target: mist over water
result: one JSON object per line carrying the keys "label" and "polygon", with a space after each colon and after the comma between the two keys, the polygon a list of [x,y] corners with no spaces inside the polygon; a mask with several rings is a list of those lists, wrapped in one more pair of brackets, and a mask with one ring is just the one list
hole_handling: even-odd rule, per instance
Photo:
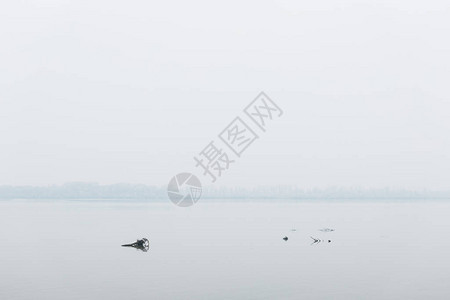
{"label": "mist over water", "polygon": [[[245,299],[421,300],[450,299],[450,240],[450,182],[450,86],[450,0],[376,0],[264,1],[249,0],[207,1],[32,0],[0,2],[0,300]],[[149,240],[148,252],[123,246],[143,237]]]}

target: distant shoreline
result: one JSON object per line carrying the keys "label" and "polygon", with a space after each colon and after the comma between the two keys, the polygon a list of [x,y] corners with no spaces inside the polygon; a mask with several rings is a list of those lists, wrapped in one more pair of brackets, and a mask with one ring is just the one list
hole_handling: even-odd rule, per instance
{"label": "distant shoreline", "polygon": [[[201,199],[218,199],[232,201],[257,201],[261,202],[273,200],[294,201],[303,201],[307,200],[314,201],[368,201],[381,200],[408,201],[425,199],[432,200],[450,200],[450,190],[412,190],[393,188],[363,188],[359,187],[351,188],[342,187],[314,188],[305,189],[293,186],[264,186],[248,188],[240,187],[203,187]],[[140,184],[133,184],[123,183],[107,185],[85,182],[74,182],[61,185],[37,186],[20,186],[0,185],[0,200],[23,199],[31,199],[104,200],[150,201],[154,202],[167,201],[167,191],[165,186],[155,186]]]}

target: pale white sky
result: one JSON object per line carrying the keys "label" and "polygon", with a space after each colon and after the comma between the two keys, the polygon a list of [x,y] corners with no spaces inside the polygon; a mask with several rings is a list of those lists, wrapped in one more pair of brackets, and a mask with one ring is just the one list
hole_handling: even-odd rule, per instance
{"label": "pale white sky", "polygon": [[263,89],[285,112],[217,182],[217,186],[294,184],[303,188],[342,186],[448,189],[450,165],[450,38],[450,1],[367,1],[168,1],[76,1],[36,0],[1,2],[0,8],[0,184],[20,185],[25,184],[39,185],[58,184],[70,181],[93,181],[105,184],[124,182],[163,185],[178,172],[195,170],[193,156],[203,149]]}

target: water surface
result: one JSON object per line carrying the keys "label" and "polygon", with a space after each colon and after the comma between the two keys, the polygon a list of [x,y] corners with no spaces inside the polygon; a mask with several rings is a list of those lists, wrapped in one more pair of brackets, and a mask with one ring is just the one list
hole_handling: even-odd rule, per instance
{"label": "water surface", "polygon": [[[110,299],[386,299],[450,299],[450,286],[447,281],[450,276],[450,203],[422,201],[410,203],[379,202],[361,203],[340,203],[312,202],[295,204],[278,201],[268,204],[247,203],[233,204],[218,202],[200,203],[190,208],[179,208],[170,204],[151,204],[121,201],[16,201],[0,201],[0,299]],[[146,252],[119,246],[145,236],[150,240],[150,250]],[[311,245],[311,236],[324,241]],[[321,232],[321,228],[333,228],[334,232]],[[288,235],[289,241],[281,240]]]}

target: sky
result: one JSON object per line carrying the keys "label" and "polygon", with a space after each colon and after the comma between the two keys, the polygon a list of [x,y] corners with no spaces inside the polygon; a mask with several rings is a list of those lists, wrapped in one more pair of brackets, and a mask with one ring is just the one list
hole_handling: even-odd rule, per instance
{"label": "sky", "polygon": [[203,184],[210,184],[210,178],[203,175],[193,159],[212,141],[218,141],[218,134],[263,90],[285,113],[272,121],[265,132],[259,132],[259,138],[215,181],[214,186],[294,185],[303,188],[348,187],[426,189],[449,189],[450,153],[450,92],[448,86],[450,75],[450,1],[419,1],[392,0],[324,1],[77,1],[35,0],[31,1],[2,1],[0,9],[0,185],[50,185],[76,181],[110,184],[124,182],[166,186],[172,176],[181,172],[191,172],[198,175]]}

